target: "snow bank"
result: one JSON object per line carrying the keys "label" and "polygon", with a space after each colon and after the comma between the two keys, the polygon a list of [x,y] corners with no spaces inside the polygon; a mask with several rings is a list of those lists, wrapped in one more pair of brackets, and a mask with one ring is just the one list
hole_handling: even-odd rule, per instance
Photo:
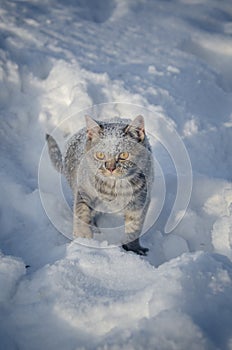
{"label": "snow bank", "polygon": [[[65,258],[43,268],[28,279],[23,280],[19,285],[10,307],[11,334],[16,337],[19,346],[34,349],[44,348],[49,349],[94,348],[115,347],[132,348],[141,349],[145,347],[163,349],[185,349],[187,345],[192,349],[198,349],[215,348],[212,344],[224,349],[231,340],[231,323],[223,322],[232,318],[232,297],[231,293],[232,281],[232,264],[222,256],[203,253],[188,254],[164,264],[157,269],[138,257],[121,251],[117,248],[111,249],[89,248],[73,243],[67,246]],[[31,331],[24,332],[28,327]]]}
{"label": "snow bank", "polygon": [[17,289],[17,284],[18,282],[22,277],[25,273],[25,267],[22,261],[16,258],[8,256],[4,256],[2,253],[0,256],[0,282],[1,286],[0,293],[0,303],[7,301],[13,296]]}

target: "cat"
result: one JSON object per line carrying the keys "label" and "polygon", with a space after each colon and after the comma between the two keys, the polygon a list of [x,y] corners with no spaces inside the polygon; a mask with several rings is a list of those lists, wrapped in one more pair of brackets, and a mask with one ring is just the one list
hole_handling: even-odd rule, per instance
{"label": "cat", "polygon": [[149,206],[151,189],[154,176],[152,151],[148,139],[145,133],[144,120],[143,116],[138,116],[132,121],[121,119],[111,122],[97,121],[86,115],[86,127],[78,132],[68,140],[65,153],[63,157],[55,139],[50,134],[46,135],[49,155],[52,163],[56,170],[65,176],[72,190],[74,198],[73,215],[73,237],[92,238],[96,225],[96,217],[99,212],[118,213],[124,216],[126,242],[122,242],[122,247],[127,251],[132,251],[141,255],[146,255],[149,249],[140,245],[139,239],[147,211]]}

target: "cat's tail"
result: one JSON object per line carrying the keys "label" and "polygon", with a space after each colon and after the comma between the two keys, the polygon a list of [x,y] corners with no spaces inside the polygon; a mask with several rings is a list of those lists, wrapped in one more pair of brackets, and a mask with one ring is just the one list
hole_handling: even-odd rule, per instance
{"label": "cat's tail", "polygon": [[56,141],[51,135],[47,134],[46,135],[46,139],[48,147],[48,150],[51,162],[52,162],[52,164],[57,171],[61,173],[63,172],[63,165],[62,154],[58,145]]}

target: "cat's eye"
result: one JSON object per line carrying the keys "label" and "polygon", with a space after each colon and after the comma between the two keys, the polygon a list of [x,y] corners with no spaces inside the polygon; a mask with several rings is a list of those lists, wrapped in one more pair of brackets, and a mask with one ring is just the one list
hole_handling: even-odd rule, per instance
{"label": "cat's eye", "polygon": [[100,160],[104,160],[105,158],[105,154],[102,152],[96,152],[95,155],[96,158]]}
{"label": "cat's eye", "polygon": [[128,159],[129,155],[129,153],[127,152],[121,152],[119,155],[119,159],[121,160],[125,160]]}

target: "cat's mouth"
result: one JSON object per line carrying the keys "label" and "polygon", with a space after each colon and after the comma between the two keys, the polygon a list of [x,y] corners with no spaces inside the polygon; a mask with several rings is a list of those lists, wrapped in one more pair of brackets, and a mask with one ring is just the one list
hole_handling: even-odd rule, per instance
{"label": "cat's mouth", "polygon": [[101,176],[115,178],[121,178],[130,177],[134,172],[135,168],[133,163],[130,163],[130,167],[125,167],[125,164],[106,163],[99,168],[98,171]]}
{"label": "cat's mouth", "polygon": [[103,165],[98,169],[98,173],[102,176],[106,177],[119,178],[125,177],[126,175],[125,169],[119,164],[108,163],[107,165],[107,163]]}
{"label": "cat's mouth", "polygon": [[102,175],[106,176],[107,177],[123,177],[126,175],[124,174],[123,173],[123,172],[121,168],[117,167],[113,169],[111,168],[112,169],[102,168],[101,171]]}

